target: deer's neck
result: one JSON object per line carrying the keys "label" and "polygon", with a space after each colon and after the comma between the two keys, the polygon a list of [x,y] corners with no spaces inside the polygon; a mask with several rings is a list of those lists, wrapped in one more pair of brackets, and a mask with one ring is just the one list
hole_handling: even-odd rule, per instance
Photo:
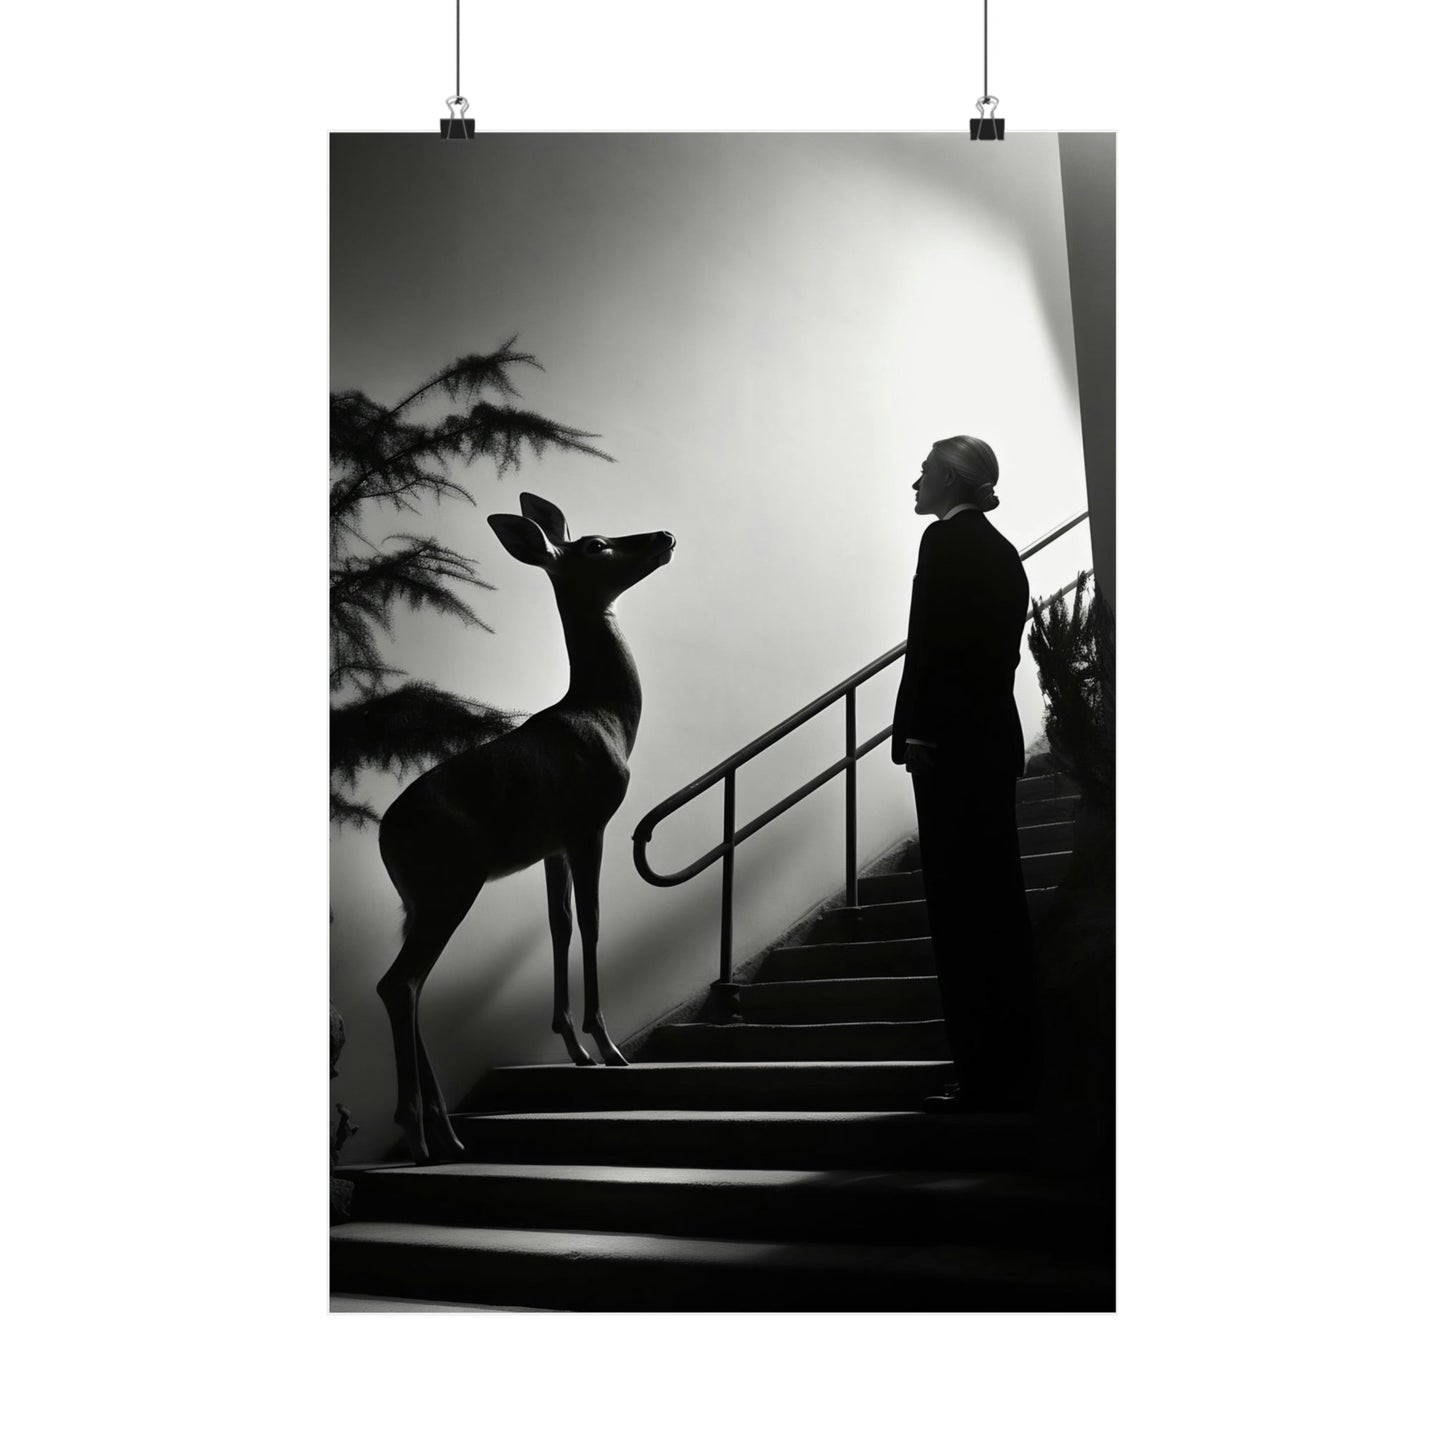
{"label": "deer's neck", "polygon": [[561,709],[589,713],[617,729],[626,752],[631,754],[640,721],[642,699],[639,676],[632,656],[611,609],[581,611],[560,607],[570,670],[569,690],[557,705]]}

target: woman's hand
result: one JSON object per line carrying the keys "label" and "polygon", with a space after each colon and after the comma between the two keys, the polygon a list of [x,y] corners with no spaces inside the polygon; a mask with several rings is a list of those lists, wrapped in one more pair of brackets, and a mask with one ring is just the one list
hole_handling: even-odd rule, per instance
{"label": "woman's hand", "polygon": [[935,749],[929,745],[910,741],[905,747],[904,760],[905,769],[910,773],[927,774],[935,765]]}

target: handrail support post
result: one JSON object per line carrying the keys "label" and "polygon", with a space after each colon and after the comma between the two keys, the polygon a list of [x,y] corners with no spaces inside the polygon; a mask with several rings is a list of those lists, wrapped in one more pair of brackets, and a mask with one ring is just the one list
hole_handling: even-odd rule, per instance
{"label": "handrail support post", "polygon": [[845,853],[846,900],[848,908],[858,908],[857,855],[857,769],[856,688],[851,688],[846,692],[845,709],[846,792]]}
{"label": "handrail support post", "polygon": [[720,965],[719,982],[724,985],[731,984],[732,971],[733,894],[735,843],[736,771],[729,771],[724,778],[724,814],[723,825],[725,849],[722,859],[723,869],[722,880]]}

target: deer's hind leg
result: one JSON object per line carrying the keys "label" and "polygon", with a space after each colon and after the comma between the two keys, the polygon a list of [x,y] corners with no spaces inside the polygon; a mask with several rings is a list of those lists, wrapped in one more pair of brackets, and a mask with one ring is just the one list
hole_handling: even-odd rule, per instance
{"label": "deer's hind leg", "polygon": [[466,1150],[450,1123],[449,1109],[428,1056],[418,1020],[416,1036],[417,1054],[421,1086],[423,1130],[430,1162],[443,1163],[465,1158]]}
{"label": "deer's hind leg", "polygon": [[572,929],[571,878],[568,862],[564,854],[547,856],[544,862],[548,901],[548,913],[554,956],[554,1012],[551,1026],[553,1032],[561,1035],[571,1060],[578,1065],[594,1065],[595,1061],[578,1038],[569,1008],[569,952]]}
{"label": "deer's hind leg", "polygon": [[479,880],[475,886],[414,906],[407,936],[392,966],[376,986],[391,1024],[397,1071],[398,1101],[395,1117],[415,1163],[429,1162],[428,1131],[445,1152],[462,1151],[446,1117],[446,1107],[425,1052],[419,1029],[419,997],[424,982],[482,886]]}

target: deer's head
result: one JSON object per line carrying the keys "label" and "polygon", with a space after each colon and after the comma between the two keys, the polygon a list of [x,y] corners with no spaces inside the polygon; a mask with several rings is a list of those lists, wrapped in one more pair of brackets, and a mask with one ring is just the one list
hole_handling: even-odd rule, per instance
{"label": "deer's head", "polygon": [[537,495],[523,492],[520,496],[521,515],[493,514],[486,519],[508,552],[521,562],[545,569],[562,599],[578,605],[605,609],[623,592],[670,560],[676,541],[671,533],[662,531],[617,537],[590,535],[571,541],[562,510]]}

